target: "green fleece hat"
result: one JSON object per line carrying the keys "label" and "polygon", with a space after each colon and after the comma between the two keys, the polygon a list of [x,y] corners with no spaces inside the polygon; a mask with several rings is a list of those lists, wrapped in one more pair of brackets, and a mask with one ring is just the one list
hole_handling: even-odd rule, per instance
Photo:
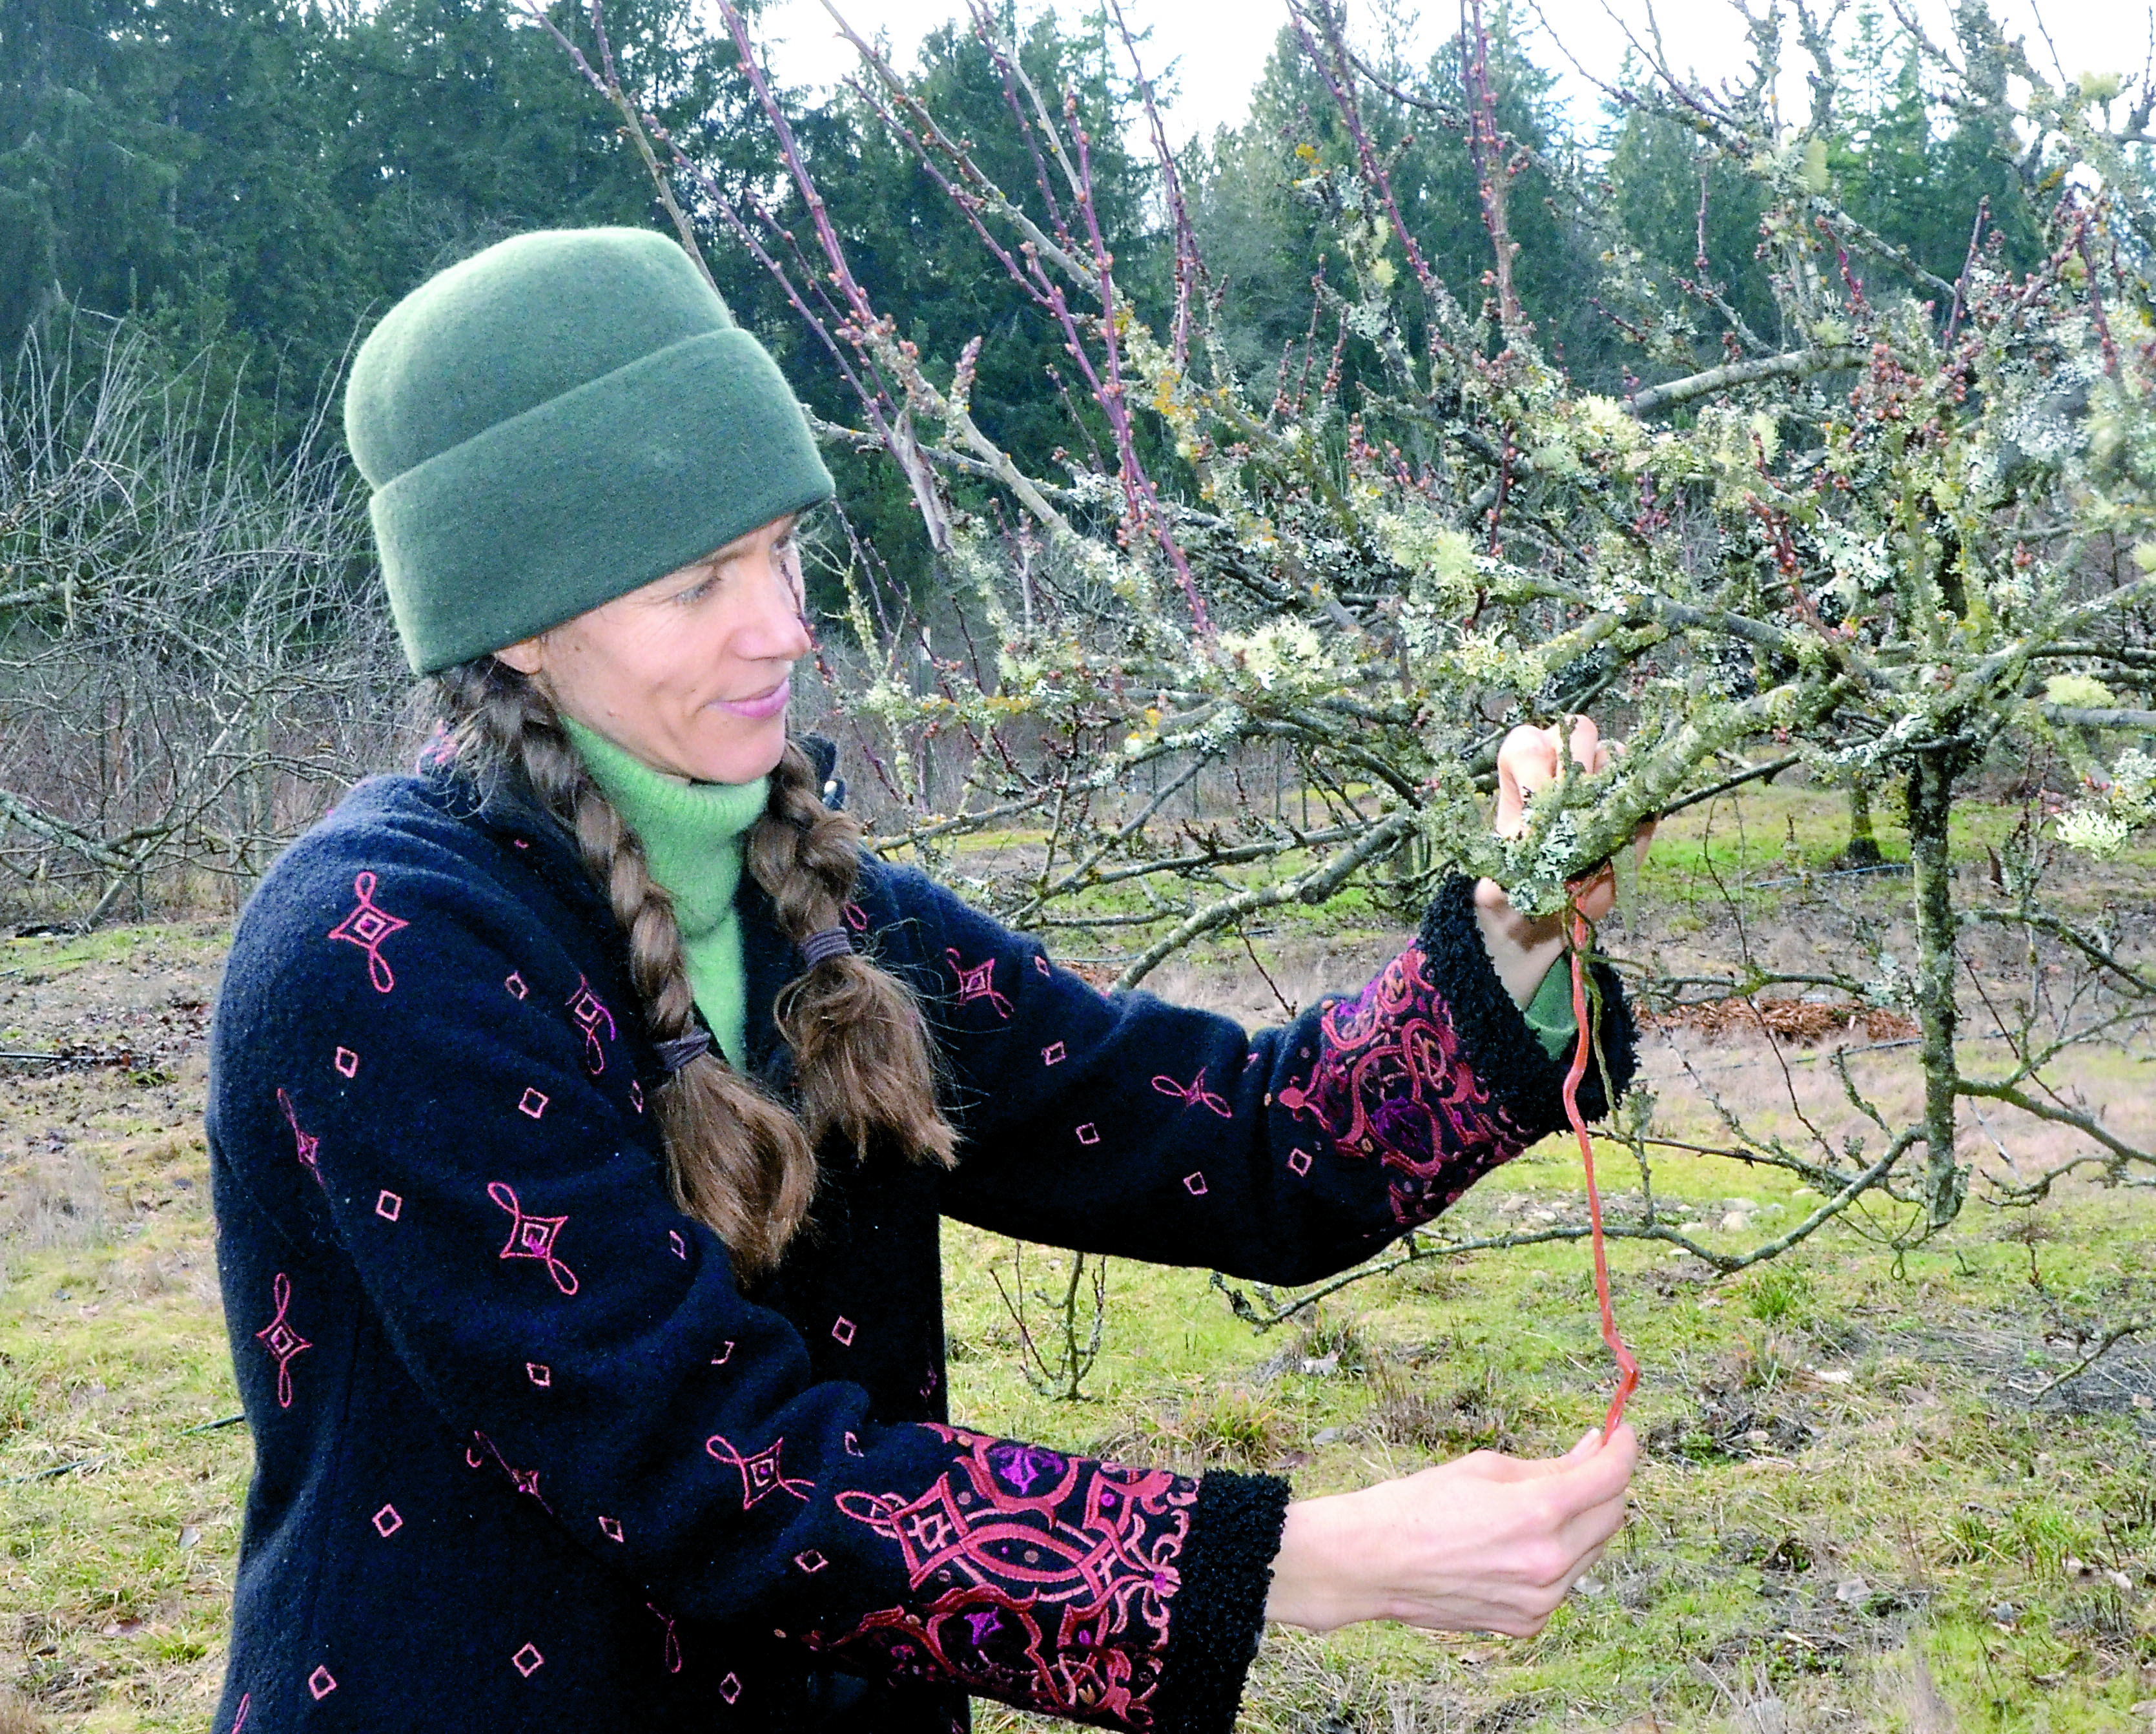
{"label": "green fleece hat", "polygon": [[502,242],[433,277],[392,309],[357,353],[344,406],[347,442],[372,492],[371,512],[395,620],[414,671],[429,673],[528,638],[696,560],[747,532],[829,496],[834,487],[798,403],[767,352],[743,330],[680,247],[655,233],[622,229],[541,231]]}

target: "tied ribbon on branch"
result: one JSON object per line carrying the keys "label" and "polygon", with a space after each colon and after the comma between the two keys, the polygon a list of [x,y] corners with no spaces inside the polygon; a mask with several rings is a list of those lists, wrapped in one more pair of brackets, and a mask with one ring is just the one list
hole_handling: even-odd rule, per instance
{"label": "tied ribbon on branch", "polygon": [[1586,966],[1587,946],[1592,933],[1584,918],[1574,908],[1568,915],[1567,948],[1571,980],[1573,1012],[1577,1027],[1574,1051],[1563,1087],[1563,1104],[1581,1152],[1589,1215],[1592,1256],[1602,1335],[1620,1371],[1619,1382],[1605,1416],[1604,1432],[1606,1438],[1622,1421],[1627,1402],[1640,1382],[1639,1365],[1620,1333],[1614,1315],[1599,1194],[1596,1179],[1592,1140],[1577,1096],[1593,1053],[1594,1042]]}

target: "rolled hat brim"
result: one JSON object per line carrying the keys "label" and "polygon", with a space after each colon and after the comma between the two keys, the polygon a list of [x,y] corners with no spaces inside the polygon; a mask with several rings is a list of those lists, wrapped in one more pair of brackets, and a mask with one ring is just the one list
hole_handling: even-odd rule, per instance
{"label": "rolled hat brim", "polygon": [[409,662],[417,673],[432,673],[536,635],[691,563],[770,521],[831,497],[834,485],[798,404],[775,363],[751,334],[732,327],[684,339],[510,419],[403,473],[374,493],[370,509],[394,618]]}

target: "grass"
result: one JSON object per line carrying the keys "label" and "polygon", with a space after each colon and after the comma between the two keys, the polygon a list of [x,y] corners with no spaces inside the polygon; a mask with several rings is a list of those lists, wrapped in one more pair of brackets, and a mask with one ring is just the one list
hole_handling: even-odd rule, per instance
{"label": "grass", "polygon": [[[1646,1373],[1634,1412],[1648,1448],[1629,1529],[1539,1639],[1521,1643],[1368,1627],[1322,1639],[1275,1632],[1255,1667],[1242,1726],[1252,1734],[1689,1729],[1728,1734],[1825,1729],[2149,1734],[2156,1698],[2156,1349],[2116,1351],[2076,1407],[2030,1394],[2077,1358],[2092,1324],[2156,1310],[2156,1193],[2066,1190],[2033,1213],[2002,1216],[1973,1202],[1951,1236],[1896,1260],[1856,1221],[1736,1279],[1631,1243],[1611,1249],[1620,1320]],[[11,1068],[0,1096],[0,1731],[199,1729],[214,1701],[249,1453],[226,1361],[207,1194],[199,1005],[213,993],[222,938],[213,924],[172,924],[0,943],[0,1047],[125,1049],[128,1066]],[[945,1237],[954,1412],[976,1426],[1142,1461],[1285,1473],[1303,1495],[1355,1488],[1476,1448],[1560,1452],[1600,1415],[1609,1380],[1582,1247],[1558,1245],[1410,1264],[1262,1336],[1235,1320],[1203,1271],[1113,1264],[1106,1350],[1076,1404],[1035,1395],[992,1278],[1010,1245],[954,1224]],[[1640,889],[1661,920],[1724,918],[1701,855],[1758,879],[1787,847],[1815,867],[1840,847],[1838,806],[1815,795],[1769,789],[1746,800],[1744,829],[1696,811],[1672,825]],[[1766,1171],[1678,1154],[1656,1168],[1660,1201],[1712,1245],[1745,1246],[1816,1202]],[[1321,929],[1280,922],[1257,955],[1291,1001],[1353,985],[1390,941],[1336,908]],[[1475,1230],[1577,1217],[1577,1159],[1553,1141],[1501,1171],[1460,1206],[1460,1225]],[[1261,1019],[1279,1011],[1238,944],[1164,970],[1156,986]],[[2068,1081],[2128,1129],[2151,1114],[2148,1053],[2092,1050]],[[1764,1047],[1733,1041],[1704,1058],[1767,1130],[1802,1131]],[[1793,1065],[1798,1103],[1815,1120],[1839,1099],[1825,1065]],[[1655,1081],[1676,1135],[1712,1127],[1665,1068]],[[2146,867],[2112,862],[2088,897],[2145,894]],[[986,1705],[976,1720],[990,1734],[1052,1726]],[[1996,816],[1977,813],[1958,852],[1974,866]],[[1891,1096],[1890,1056],[1871,1055],[1858,1075]]]}

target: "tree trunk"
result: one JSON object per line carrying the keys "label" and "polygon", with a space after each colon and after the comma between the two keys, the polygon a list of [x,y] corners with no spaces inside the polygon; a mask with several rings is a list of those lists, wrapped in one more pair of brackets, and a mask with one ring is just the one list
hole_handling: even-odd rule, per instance
{"label": "tree trunk", "polygon": [[1872,816],[1870,782],[1861,770],[1852,770],[1849,790],[1849,838],[1839,865],[1846,869],[1868,868],[1880,865],[1883,858],[1876,840]]}
{"label": "tree trunk", "polygon": [[1955,1053],[1958,1010],[1956,997],[1957,929],[1948,844],[1953,783],[1964,756],[1958,749],[1921,753],[1909,776],[1907,802],[1917,944],[1917,996],[1925,1090],[1924,1133],[1928,1154],[1922,1186],[1928,1228],[1936,1231],[1954,1220],[1965,1194],[1969,1171],[1955,1160],[1958,1070]]}

